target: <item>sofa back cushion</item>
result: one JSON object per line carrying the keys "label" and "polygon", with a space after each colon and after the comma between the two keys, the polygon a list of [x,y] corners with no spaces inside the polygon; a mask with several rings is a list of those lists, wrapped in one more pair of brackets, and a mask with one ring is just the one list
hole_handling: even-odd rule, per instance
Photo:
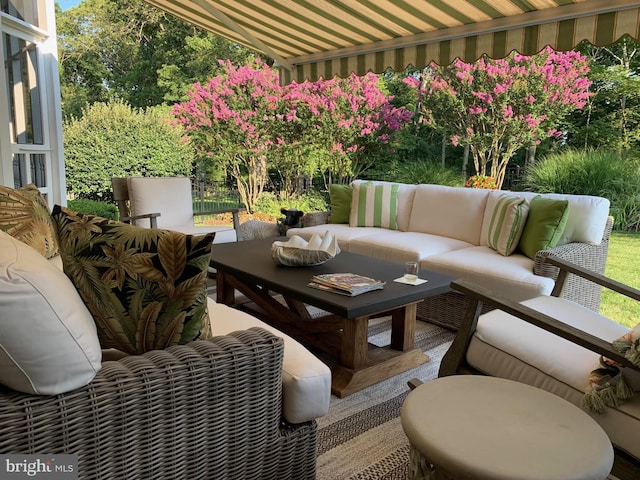
{"label": "sofa back cushion", "polygon": [[[360,196],[359,189],[361,184],[365,183],[376,186],[378,185],[387,186],[397,186],[396,207],[396,224],[397,230],[404,231],[409,231],[409,222],[416,186],[412,185],[392,182],[356,180],[352,184],[354,189],[352,198],[355,200],[356,196]],[[357,203],[352,200],[350,217],[349,222],[350,226],[357,226],[357,222],[356,218],[358,207]]]}
{"label": "sofa back cushion", "polygon": [[2,314],[0,325],[0,383],[20,392],[44,395],[53,395],[67,392],[88,384],[101,367],[101,351],[94,321],[71,282],[62,271],[31,247],[0,231],[0,310]]}
{"label": "sofa back cushion", "polygon": [[417,185],[408,229],[411,231],[438,235],[465,241],[474,245],[479,245],[485,210],[489,190],[425,184]]}
{"label": "sofa back cushion", "polygon": [[[577,195],[545,193],[543,197],[561,200],[567,200],[569,204],[569,213],[565,227],[557,245],[562,245],[573,242],[581,242],[596,245],[601,243],[609,213],[610,202],[606,198],[587,195]],[[505,193],[525,198],[529,201],[539,194],[532,192],[511,192],[495,190],[490,191],[482,228],[483,233],[481,245],[486,245],[486,233],[489,227],[490,215],[499,196]]]}

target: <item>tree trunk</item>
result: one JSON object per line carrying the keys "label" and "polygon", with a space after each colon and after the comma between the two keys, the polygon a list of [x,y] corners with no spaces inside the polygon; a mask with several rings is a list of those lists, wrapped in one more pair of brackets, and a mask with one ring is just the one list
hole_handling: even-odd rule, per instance
{"label": "tree trunk", "polygon": [[465,180],[469,177],[467,169],[468,168],[468,164],[469,154],[470,148],[468,144],[466,144],[464,149],[463,158],[462,171],[463,177]]}

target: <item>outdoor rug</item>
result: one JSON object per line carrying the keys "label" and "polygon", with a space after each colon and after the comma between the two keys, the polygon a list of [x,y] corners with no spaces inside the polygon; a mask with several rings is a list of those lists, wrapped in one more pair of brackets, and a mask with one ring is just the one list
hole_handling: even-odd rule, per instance
{"label": "outdoor rug", "polygon": [[[431,358],[427,363],[342,399],[332,396],[329,413],[318,420],[319,429],[318,436],[317,480],[345,480],[350,479],[373,480],[409,479],[409,445],[400,423],[400,413],[402,404],[409,392],[407,381],[413,378],[418,378],[423,381],[437,377],[440,361],[453,339],[454,332],[418,320],[416,331],[416,344]],[[388,345],[390,340],[390,319],[371,320],[369,342],[375,345]]]}

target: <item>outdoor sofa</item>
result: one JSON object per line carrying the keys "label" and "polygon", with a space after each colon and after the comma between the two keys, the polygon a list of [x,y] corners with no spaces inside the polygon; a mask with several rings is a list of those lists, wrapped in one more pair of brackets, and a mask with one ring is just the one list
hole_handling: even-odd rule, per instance
{"label": "outdoor sofa", "polygon": [[[448,274],[475,283],[515,301],[551,294],[558,269],[543,262],[551,254],[597,273],[604,273],[613,218],[609,216],[609,200],[601,197],[581,195],[545,194],[540,196],[531,192],[515,192],[424,184],[414,185],[377,181],[370,182],[357,180],[348,185],[331,185],[331,212],[311,212],[303,217],[304,228],[288,229],[287,236],[298,235],[308,240],[314,234],[322,235],[329,230],[336,238],[342,250],[397,262],[418,261],[421,268]],[[423,301],[418,306],[418,317],[456,330],[459,326],[468,300],[458,292],[450,292]],[[595,311],[599,310],[601,287],[576,276],[570,276],[561,295]],[[404,271],[399,267],[398,276]]]}
{"label": "outdoor sofa", "polygon": [[[176,232],[125,225],[56,207],[52,216],[37,189],[31,186],[16,190],[0,187],[0,451],[4,454],[77,454],[79,479],[250,479],[315,478],[317,419],[329,409],[331,376],[329,368],[298,342],[247,314],[217,303],[205,293],[212,236],[193,237]],[[113,318],[132,317],[135,312],[141,318],[134,335],[127,334],[129,326],[112,322]],[[136,302],[143,297],[152,297],[141,314]],[[95,309],[103,299],[110,304],[100,312]],[[115,348],[114,339],[122,341],[122,348]],[[180,323],[162,324],[167,318]]]}

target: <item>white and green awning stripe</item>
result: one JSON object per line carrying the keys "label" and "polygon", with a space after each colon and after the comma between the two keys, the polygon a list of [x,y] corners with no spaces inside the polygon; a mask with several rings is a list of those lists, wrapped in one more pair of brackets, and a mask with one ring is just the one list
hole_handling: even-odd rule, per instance
{"label": "white and green awning stripe", "polygon": [[239,44],[252,48],[276,60],[282,68],[282,81],[329,78],[335,75],[345,76],[352,72],[363,74],[369,71],[380,73],[389,68],[401,70],[410,65],[421,68],[433,61],[447,65],[456,58],[472,61],[485,54],[495,58],[503,57],[514,50],[524,54],[536,53],[548,45],[557,50],[570,50],[583,40],[602,46],[611,44],[625,35],[640,39],[640,1],[620,0],[262,0],[144,0],[148,3]]}

